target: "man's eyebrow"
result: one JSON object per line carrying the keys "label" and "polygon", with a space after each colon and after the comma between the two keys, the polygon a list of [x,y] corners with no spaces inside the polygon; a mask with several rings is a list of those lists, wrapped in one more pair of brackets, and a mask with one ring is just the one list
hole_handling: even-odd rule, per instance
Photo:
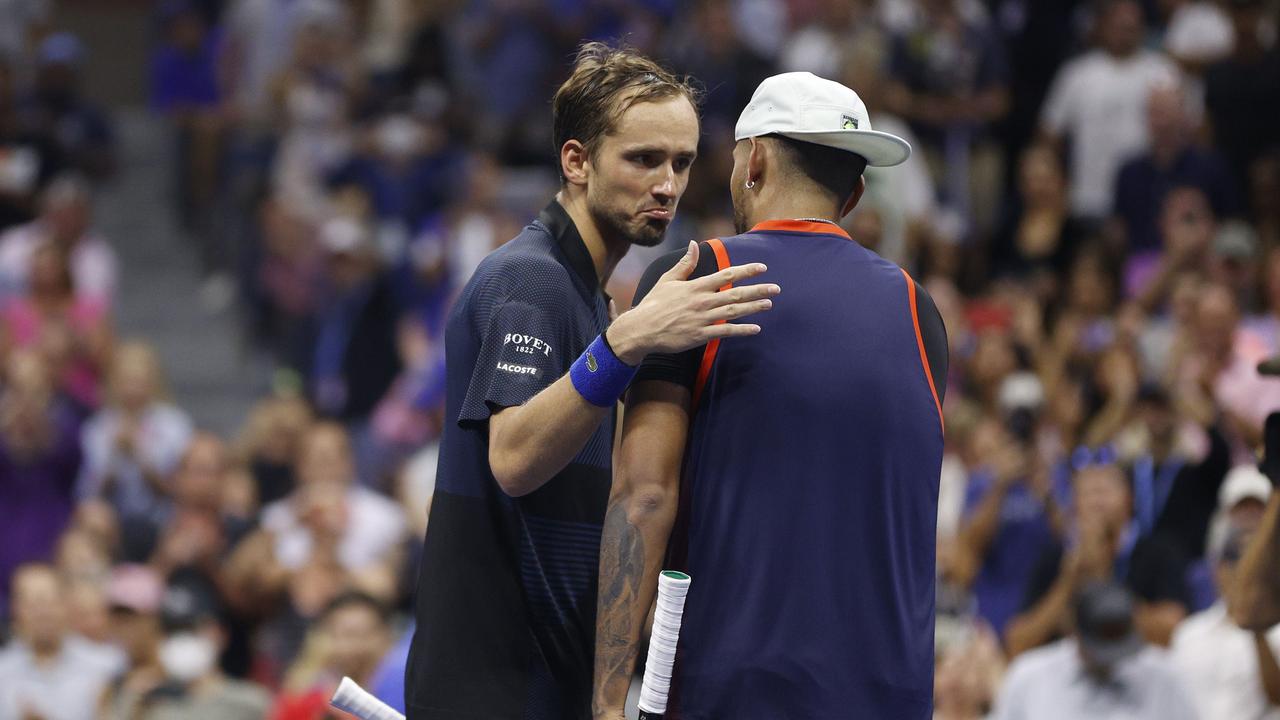
{"label": "man's eyebrow", "polygon": [[672,151],[664,147],[644,145],[625,147],[622,152],[626,155],[638,155],[647,154],[670,155],[677,158],[695,160],[698,156],[697,150],[679,151]]}

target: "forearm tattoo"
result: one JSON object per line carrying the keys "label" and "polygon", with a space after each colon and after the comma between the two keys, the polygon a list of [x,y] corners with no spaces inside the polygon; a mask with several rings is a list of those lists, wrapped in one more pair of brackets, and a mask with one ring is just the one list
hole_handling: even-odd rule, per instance
{"label": "forearm tattoo", "polygon": [[641,532],[628,518],[625,500],[615,500],[610,506],[606,515],[601,542],[596,655],[595,659],[596,709],[600,710],[600,703],[612,697],[625,697],[634,665],[640,629],[636,619],[636,605],[645,565],[645,548]]}

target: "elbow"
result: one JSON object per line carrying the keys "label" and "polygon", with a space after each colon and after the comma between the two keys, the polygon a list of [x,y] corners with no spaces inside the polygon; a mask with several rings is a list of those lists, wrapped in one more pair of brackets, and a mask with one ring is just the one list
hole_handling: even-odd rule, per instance
{"label": "elbow", "polygon": [[673,521],[678,501],[678,495],[674,483],[656,482],[644,482],[631,491],[627,499],[628,513],[637,524],[667,521]]}
{"label": "elbow", "polygon": [[510,497],[520,497],[528,494],[540,487],[542,483],[535,480],[532,465],[518,453],[504,450],[495,446],[491,446],[489,454],[489,461],[491,473],[501,490]]}
{"label": "elbow", "polygon": [[1010,662],[1016,657],[1039,646],[1042,642],[1041,633],[1034,627],[1025,615],[1020,615],[1014,617],[1009,623],[1006,630],[1005,649],[1007,658]]}

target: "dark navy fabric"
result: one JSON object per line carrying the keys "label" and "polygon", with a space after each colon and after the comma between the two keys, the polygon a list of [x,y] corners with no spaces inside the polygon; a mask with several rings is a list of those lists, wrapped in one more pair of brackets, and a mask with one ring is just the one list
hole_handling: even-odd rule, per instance
{"label": "dark navy fabric", "polygon": [[519,498],[508,497],[495,482],[488,463],[487,420],[498,409],[522,404],[561,377],[592,340],[607,327],[608,309],[587,250],[565,211],[555,202],[515,238],[485,259],[460,295],[446,329],[447,416],[456,420],[444,430],[434,497],[419,576],[416,609],[417,630],[406,675],[408,718],[452,719],[559,720],[589,717],[599,539],[611,481],[612,417],[607,418],[572,462],[539,490]]}
{"label": "dark navy fabric", "polygon": [[[760,335],[722,341],[693,412],[681,483],[681,506],[671,541],[668,565],[688,570],[693,579],[684,614],[669,717],[696,720],[810,719],[855,718],[926,720],[932,716],[936,508],[943,443],[941,420],[922,357],[907,290],[916,287],[918,312],[933,373],[945,378],[945,333],[933,302],[896,266],[836,233],[759,230],[722,240],[731,265],[764,261],[769,271],[751,282],[776,282],[783,288],[770,311],[749,319],[763,327]],[[647,359],[639,378],[687,384],[702,354]]]}

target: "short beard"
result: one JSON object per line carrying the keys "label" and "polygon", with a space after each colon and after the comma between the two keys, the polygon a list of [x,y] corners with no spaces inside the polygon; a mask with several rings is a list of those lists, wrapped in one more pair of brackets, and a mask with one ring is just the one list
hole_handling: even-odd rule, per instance
{"label": "short beard", "polygon": [[654,247],[659,245],[663,242],[667,226],[652,220],[648,220],[637,230],[628,225],[626,217],[623,213],[600,207],[588,207],[592,218],[604,238],[618,238],[624,240],[631,245],[635,245],[643,247]]}

